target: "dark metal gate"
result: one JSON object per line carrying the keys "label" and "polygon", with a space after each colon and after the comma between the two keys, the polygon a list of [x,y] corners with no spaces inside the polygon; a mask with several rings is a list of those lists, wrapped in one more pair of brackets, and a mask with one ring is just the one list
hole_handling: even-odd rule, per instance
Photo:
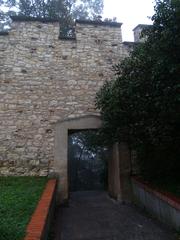
{"label": "dark metal gate", "polygon": [[69,168],[69,191],[80,191],[101,190],[105,190],[107,183],[107,160],[108,152],[107,148],[97,145],[93,143],[93,139],[95,139],[96,135],[96,131],[92,130],[88,130],[84,131],[80,131],[69,134],[68,142],[69,146],[68,148]]}

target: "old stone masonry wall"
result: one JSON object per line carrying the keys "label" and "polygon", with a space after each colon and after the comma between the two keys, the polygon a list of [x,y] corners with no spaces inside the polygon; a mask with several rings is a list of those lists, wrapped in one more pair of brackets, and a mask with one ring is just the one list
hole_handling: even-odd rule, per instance
{"label": "old stone masonry wall", "polygon": [[0,175],[46,175],[53,171],[55,125],[58,121],[69,118],[95,114],[97,114],[94,103],[95,94],[105,81],[113,78],[112,66],[129,53],[122,42],[120,24],[85,22],[80,21],[76,22],[76,39],[59,39],[59,23],[55,21],[43,21],[36,19],[23,19],[13,18],[12,28],[8,34],[4,33],[0,33]]}

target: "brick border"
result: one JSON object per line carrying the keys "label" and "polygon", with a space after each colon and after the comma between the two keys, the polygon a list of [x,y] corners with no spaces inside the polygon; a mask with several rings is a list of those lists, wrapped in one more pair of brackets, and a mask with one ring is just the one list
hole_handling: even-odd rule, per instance
{"label": "brick border", "polygon": [[148,183],[144,181],[139,177],[135,176],[131,177],[131,179],[146,191],[153,194],[154,195],[167,203],[174,208],[178,210],[180,210],[180,198],[175,197],[173,194],[155,189]]}
{"label": "brick border", "polygon": [[44,191],[38,204],[35,211],[32,216],[30,221],[26,229],[26,235],[24,239],[25,240],[42,240],[46,234],[47,230],[46,228],[49,226],[47,226],[48,218],[50,213],[50,209],[52,209],[52,206],[55,199],[56,187],[57,183],[56,179],[52,179],[48,181]]}

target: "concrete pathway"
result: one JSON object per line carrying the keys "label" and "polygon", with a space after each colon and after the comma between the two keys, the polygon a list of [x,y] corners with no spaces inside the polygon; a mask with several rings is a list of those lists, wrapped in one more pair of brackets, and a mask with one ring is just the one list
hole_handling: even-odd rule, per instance
{"label": "concrete pathway", "polygon": [[107,193],[103,192],[79,192],[71,194],[69,205],[70,206],[59,209],[57,221],[56,234],[55,240],[176,240],[175,234],[163,225],[144,214],[138,209],[134,206],[129,204],[127,205],[121,204],[113,200],[108,197]]}

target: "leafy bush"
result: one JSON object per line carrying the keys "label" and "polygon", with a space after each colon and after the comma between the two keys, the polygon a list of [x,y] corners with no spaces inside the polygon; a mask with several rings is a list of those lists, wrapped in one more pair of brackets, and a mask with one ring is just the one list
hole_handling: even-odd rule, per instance
{"label": "leafy bush", "polygon": [[153,25],[142,32],[146,37],[146,41],[136,46],[130,56],[115,66],[114,67],[116,78],[112,81],[106,83],[97,94],[96,101],[96,106],[101,112],[103,122],[102,135],[105,140],[107,139],[111,142],[127,140],[132,147],[137,150],[142,169],[142,173],[150,177],[158,177],[174,175],[178,175],[180,168],[180,164],[178,159],[179,149],[178,145],[180,125],[178,123],[180,115],[179,109],[180,95],[179,96],[180,78],[180,0],[158,0],[156,3],[154,16],[152,17]]}

